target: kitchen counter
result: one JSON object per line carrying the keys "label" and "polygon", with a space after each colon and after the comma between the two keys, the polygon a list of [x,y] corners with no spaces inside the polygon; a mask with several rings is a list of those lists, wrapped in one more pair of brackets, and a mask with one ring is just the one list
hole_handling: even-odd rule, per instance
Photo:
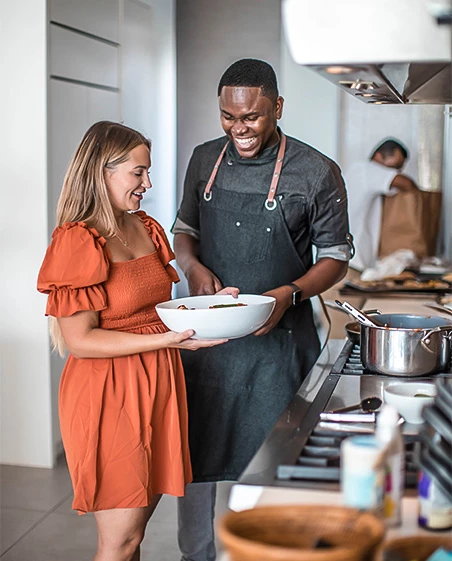
{"label": "kitchen counter", "polygon": [[[327,401],[329,395],[327,386],[335,384],[333,377],[337,380],[337,376],[331,375],[332,368],[344,348],[346,338],[329,340],[311,371],[288,406],[239,479],[240,484],[247,485],[268,486],[272,485],[283,486],[292,486],[292,481],[275,481],[275,474],[279,465],[293,462],[297,456],[288,457],[288,451],[301,451],[300,442],[304,442],[305,435],[305,427],[318,419],[319,412],[315,407],[311,407],[314,401]],[[350,403],[357,403],[364,397],[371,395],[380,395],[376,393],[360,396],[360,385],[368,385],[367,391],[378,391],[377,386],[390,378],[373,375],[359,376],[348,376],[346,394],[336,391],[335,408],[351,404],[346,402],[347,398],[357,400]],[[435,314],[430,309],[423,306],[422,302],[405,299],[400,299],[396,301],[392,299],[371,299],[366,302],[366,308],[377,308],[384,313],[409,313],[417,315],[426,315]],[[404,433],[409,435],[412,428],[417,432],[419,426],[406,424],[404,428]],[[320,486],[315,484],[304,483],[312,488]],[[337,399],[343,397],[343,402]],[[297,482],[294,487],[300,486]]]}
{"label": "kitchen counter", "polygon": [[[240,510],[268,504],[311,504],[342,505],[342,497],[337,485],[335,490],[320,490],[306,486],[300,488],[289,481],[274,482],[274,475],[278,465],[287,454],[287,450],[294,446],[300,434],[300,426],[309,414],[309,408],[321,390],[323,383],[329,376],[333,365],[344,347],[345,339],[333,339],[328,342],[312,370],[283,414],[236,484],[232,487],[229,500],[229,507],[233,510]],[[408,313],[418,315],[442,315],[423,306],[423,302],[428,300],[418,301],[411,299],[395,299],[371,298],[365,304],[366,309],[377,308],[383,313]],[[417,527],[417,501],[415,489],[406,490],[403,502],[403,523],[401,527],[387,531],[387,538],[404,535],[422,534],[435,535]],[[228,561],[225,554],[220,561]],[[444,315],[448,320],[452,316]]]}

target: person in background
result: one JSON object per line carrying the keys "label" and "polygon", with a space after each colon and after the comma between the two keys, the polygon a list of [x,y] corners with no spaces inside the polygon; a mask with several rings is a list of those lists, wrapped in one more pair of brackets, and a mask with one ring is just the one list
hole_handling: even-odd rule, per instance
{"label": "person in background", "polygon": [[[237,479],[296,392],[317,358],[320,350],[310,299],[340,280],[346,274],[350,251],[346,193],[339,168],[333,161],[301,141],[285,136],[277,124],[282,115],[284,99],[279,95],[275,72],[267,62],[244,58],[231,65],[221,77],[218,88],[220,119],[225,135],[196,147],[187,168],[182,202],[173,227],[177,262],[186,276],[191,295],[210,294],[232,283],[244,293],[272,295],[277,301],[269,321],[253,335],[229,342],[226,352],[204,349],[194,358],[183,352],[189,412],[189,441],[195,483],[187,486],[185,498],[178,501],[179,541],[183,561],[212,561],[216,556],[213,523],[217,481]],[[317,259],[313,264],[313,246],[317,247]]]}
{"label": "person in background", "polygon": [[[194,332],[172,333],[161,322],[154,307],[158,303],[170,299],[172,283],[180,280],[170,262],[174,257],[162,227],[155,220],[139,210],[141,201],[151,185],[148,174],[151,163],[149,141],[138,132],[117,123],[99,121],[87,131],[67,171],[57,209],[57,225],[39,273],[38,290],[48,295],[46,314],[51,316],[53,341],[60,351],[69,350],[60,385],[59,408],[61,431],[74,491],[73,508],[81,514],[93,511],[98,531],[98,548],[95,561],[139,561],[139,546],[149,519],[163,493],[182,496],[186,485],[192,478],[188,443],[186,395],[179,349],[193,350],[220,344],[225,341],[196,341],[190,338]],[[226,292],[237,296],[238,290],[227,288]]]}
{"label": "person in background", "polygon": [[354,163],[344,175],[349,203],[350,228],[354,239],[355,255],[349,266],[357,271],[362,271],[375,265],[378,258],[383,203],[382,196],[395,194],[399,191],[409,191],[416,190],[417,186],[409,176],[400,173],[408,157],[408,151],[400,142],[394,139],[387,139],[380,143],[371,155],[369,161]]}

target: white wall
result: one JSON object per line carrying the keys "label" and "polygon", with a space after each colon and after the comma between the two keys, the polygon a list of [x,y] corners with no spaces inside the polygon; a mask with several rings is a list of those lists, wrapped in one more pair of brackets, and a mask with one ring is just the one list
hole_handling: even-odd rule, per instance
{"label": "white wall", "polygon": [[285,133],[307,143],[334,160],[337,160],[338,154],[339,126],[340,116],[339,89],[335,86],[308,68],[296,64],[293,60],[283,38],[281,49],[280,91],[285,100],[281,125]]}
{"label": "white wall", "polygon": [[440,190],[445,187],[442,176],[444,145],[443,137],[444,115],[444,107],[440,105],[373,105],[364,103],[345,92],[341,92],[341,116],[339,161],[345,171],[351,164],[368,159],[371,153],[382,140],[388,137],[394,137],[399,140],[407,147],[410,156],[404,168],[404,172],[413,177],[421,187],[427,190]]}
{"label": "white wall", "polygon": [[[123,115],[124,123],[144,131],[152,140],[152,158],[151,179],[153,187],[143,201],[142,208],[159,221],[168,233],[172,224],[176,210],[176,67],[175,0],[125,0],[124,13],[124,32],[129,34],[123,36],[123,67],[127,65],[129,69],[124,73],[123,90]],[[147,38],[143,37],[140,45],[133,38],[133,23],[141,14],[151,25]],[[133,51],[142,57],[146,56],[143,42],[151,59],[146,64],[150,67],[145,76],[139,76],[140,68],[137,59],[133,62],[130,58]],[[128,95],[134,96],[135,102],[129,104],[127,100]],[[141,92],[137,91],[140,86],[144,88]],[[133,67],[136,75],[131,74]],[[135,89],[134,93],[130,92],[131,88]]]}
{"label": "white wall", "polygon": [[281,30],[280,3],[273,0],[227,0],[177,0],[177,57],[178,67],[177,80],[178,134],[177,138],[178,188],[180,198],[186,168],[193,149],[196,145],[224,134],[220,124],[220,116],[218,107],[217,88],[220,78],[226,68],[236,60],[247,57],[263,59],[271,64],[279,76],[280,68]]}
{"label": "white wall", "polygon": [[[7,53],[2,70],[1,106],[9,109],[4,112],[1,142],[3,193],[0,233],[4,274],[0,277],[1,311],[0,317],[1,430],[0,463],[45,467],[53,467],[56,455],[61,449],[57,410],[57,394],[62,362],[50,352],[47,321],[44,315],[46,298],[36,291],[37,274],[48,244],[48,234],[53,228],[56,197],[55,188],[60,185],[70,156],[88,126],[100,118],[121,119],[118,93],[51,79],[52,89],[47,78],[51,71],[47,64],[49,44],[47,0],[24,0],[19,4],[2,2],[0,14],[0,52]],[[148,96],[149,90],[143,91],[144,107],[152,114],[154,150],[154,183],[160,185],[159,210],[150,210],[168,229],[175,214],[175,133],[176,129],[175,84],[176,73],[173,0],[148,0],[156,26],[148,31],[153,39],[156,70],[151,84],[157,104]],[[117,0],[98,0],[94,3],[84,0],[84,17],[80,24],[94,25],[92,32],[108,29],[113,32],[108,38],[116,42],[122,19]],[[73,3],[63,0],[50,0],[54,21],[77,27],[70,18],[75,14]],[[94,16],[103,17],[108,7],[108,16],[98,28]],[[67,119],[70,103],[79,113]],[[137,0],[124,0],[142,8],[144,4]],[[111,24],[115,16],[118,26],[117,31]],[[141,121],[137,112],[137,125]]]}
{"label": "white wall", "polygon": [[0,229],[2,273],[0,277],[1,310],[0,319],[1,363],[1,430],[0,463],[52,467],[53,461],[52,425],[50,395],[50,360],[47,325],[44,315],[45,298],[36,291],[37,274],[47,245],[47,71],[47,17],[45,0],[23,0],[19,2],[1,2],[0,19],[3,23],[0,35],[0,52],[4,55],[2,59],[2,83],[0,105],[3,109],[1,144],[0,153],[2,157],[2,196]]}

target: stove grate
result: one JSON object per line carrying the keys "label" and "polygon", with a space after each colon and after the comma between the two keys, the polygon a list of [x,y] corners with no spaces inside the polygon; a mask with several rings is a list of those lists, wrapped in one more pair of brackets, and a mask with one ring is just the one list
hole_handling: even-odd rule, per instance
{"label": "stove grate", "polygon": [[[338,482],[340,478],[340,444],[346,438],[357,434],[353,432],[338,432],[316,428],[309,437],[298,458],[294,465],[281,465],[278,469],[278,478],[282,479],[300,481],[300,480]],[[416,487],[419,463],[420,441],[405,442],[405,487],[410,488]]]}

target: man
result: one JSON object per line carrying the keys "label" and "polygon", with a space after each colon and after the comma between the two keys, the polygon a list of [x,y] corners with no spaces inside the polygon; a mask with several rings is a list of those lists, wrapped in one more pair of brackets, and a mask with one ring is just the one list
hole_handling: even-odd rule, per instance
{"label": "man", "polygon": [[[277,299],[274,312],[266,324],[253,335],[228,342],[224,353],[185,353],[183,357],[189,407],[190,449],[195,482],[187,486],[185,498],[179,500],[179,542],[184,561],[209,561],[215,559],[213,524],[216,481],[237,479],[297,390],[318,356],[319,342],[313,320],[310,298],[324,291],[345,275],[350,254],[346,194],[338,165],[303,142],[284,136],[276,124],[282,113],[284,99],[279,96],[275,74],[271,66],[260,60],[242,59],[225,70],[218,87],[220,117],[225,136],[205,143],[194,150],[186,175],[183,199],[173,229],[177,262],[186,276],[191,295],[214,294],[221,285],[238,286],[242,293],[263,293]],[[317,262],[313,264],[312,245],[317,247]]]}
{"label": "man", "polygon": [[418,189],[415,184],[408,176],[399,173],[408,157],[408,151],[401,143],[393,139],[389,139],[382,142],[373,152],[369,161],[354,164],[348,172],[344,174],[346,183],[349,201],[349,211],[351,231],[353,235],[356,253],[350,265],[354,269],[361,271],[374,266],[378,258],[383,201],[381,196],[395,194],[399,191],[410,191]]}

